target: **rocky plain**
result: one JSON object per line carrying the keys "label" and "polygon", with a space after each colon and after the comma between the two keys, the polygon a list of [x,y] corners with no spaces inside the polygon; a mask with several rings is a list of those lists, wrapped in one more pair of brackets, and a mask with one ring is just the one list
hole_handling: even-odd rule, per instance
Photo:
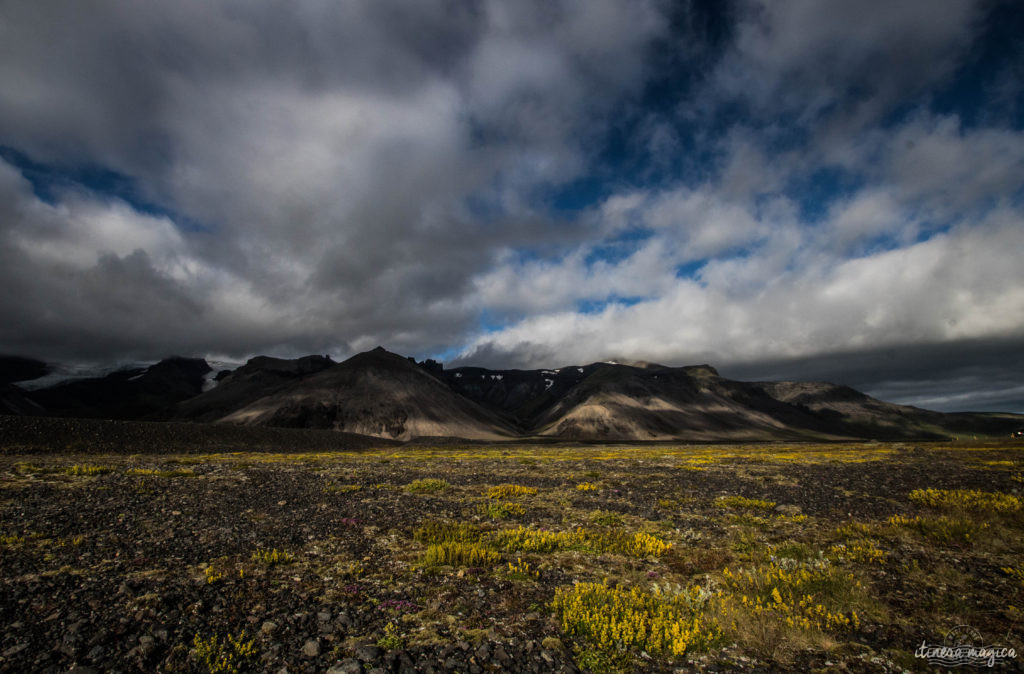
{"label": "rocky plain", "polygon": [[[1024,446],[1007,441],[965,443],[571,444],[399,444],[332,432],[188,425],[175,434],[173,425],[3,417],[0,425],[0,670],[10,672],[268,672],[831,671],[882,672],[927,670],[928,661],[914,655],[922,644],[941,644],[953,628],[967,624],[988,644],[1021,650],[1024,621]],[[1005,668],[1020,667],[1020,657],[1001,660]]]}

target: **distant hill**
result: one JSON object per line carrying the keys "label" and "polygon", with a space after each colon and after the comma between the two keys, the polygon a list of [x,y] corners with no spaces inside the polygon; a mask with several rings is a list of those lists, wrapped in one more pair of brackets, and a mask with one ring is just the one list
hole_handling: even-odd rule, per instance
{"label": "distant hill", "polygon": [[1024,414],[946,414],[880,401],[846,386],[823,382],[743,382],[722,378],[712,366],[671,367],[649,363],[606,362],[535,370],[492,370],[468,366],[449,370],[430,360],[420,364],[379,347],[337,364],[325,355],[288,360],[257,356],[236,370],[220,372],[214,381],[205,360],[173,358],[149,367],[117,372],[102,378],[82,379],[30,392],[8,383],[0,396],[3,413],[208,422],[264,427],[327,429],[396,440],[439,437],[489,441],[535,438],[590,442],[831,440],[937,440],[966,435],[1005,436],[1024,425]]}

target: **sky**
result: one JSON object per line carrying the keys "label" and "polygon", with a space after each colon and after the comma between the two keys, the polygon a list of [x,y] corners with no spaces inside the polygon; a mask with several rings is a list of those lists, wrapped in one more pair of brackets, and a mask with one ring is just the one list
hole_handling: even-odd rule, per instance
{"label": "sky", "polygon": [[943,410],[1024,411],[1024,45],[1024,8],[1017,2],[954,0],[693,0],[405,0],[90,0],[8,0],[0,12],[0,351],[64,362],[108,362],[190,354],[237,360],[256,355],[352,354],[375,347],[455,365],[534,368],[633,358],[671,365],[708,363],[739,379],[823,379],[848,384],[885,399]]}

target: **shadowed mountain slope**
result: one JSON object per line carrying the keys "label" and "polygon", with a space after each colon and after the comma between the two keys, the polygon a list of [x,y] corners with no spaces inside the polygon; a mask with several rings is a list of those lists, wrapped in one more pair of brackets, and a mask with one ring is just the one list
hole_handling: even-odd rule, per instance
{"label": "shadowed mountain slope", "polygon": [[682,438],[697,440],[796,439],[801,438],[830,439],[839,436],[814,420],[757,389],[723,379],[711,367],[644,369],[621,365],[604,365],[582,381],[537,420],[534,429],[537,434],[579,440],[591,440],[601,437],[618,440],[668,440]]}
{"label": "shadowed mountain slope", "polygon": [[586,441],[657,441],[664,440],[719,441],[881,439],[939,439],[969,433],[1005,435],[1022,422],[1019,415],[944,414],[880,401],[850,388],[822,382],[742,382],[724,379],[709,365],[674,368],[647,363],[600,363],[547,370],[525,371],[491,371],[478,368],[461,368],[444,373],[452,388],[479,402],[511,412],[531,435]]}
{"label": "shadowed mountain slope", "polygon": [[[295,382],[226,414],[220,420],[228,423],[305,428],[328,428],[367,435],[404,440],[427,436],[449,436],[478,440],[508,439],[518,434],[516,429],[496,412],[487,410],[455,392],[441,381],[407,359],[378,347]],[[232,375],[220,385],[228,384]],[[214,394],[215,390],[199,398]]]}
{"label": "shadowed mountain slope", "polygon": [[28,392],[13,384],[0,383],[0,414],[15,415],[41,415],[45,413],[45,409],[33,400],[31,398]]}
{"label": "shadowed mountain slope", "polygon": [[263,398],[336,365],[329,357],[314,355],[292,360],[281,359],[261,356],[250,359],[246,364],[220,378],[215,388],[180,403],[166,413],[165,417],[207,422],[216,421]]}

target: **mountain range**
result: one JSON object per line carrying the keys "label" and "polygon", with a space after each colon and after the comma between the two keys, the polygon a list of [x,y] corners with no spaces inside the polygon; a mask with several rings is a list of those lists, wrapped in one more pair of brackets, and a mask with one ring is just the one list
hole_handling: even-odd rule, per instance
{"label": "mountain range", "polygon": [[329,429],[402,441],[431,438],[481,441],[550,440],[597,442],[680,441],[713,442],[884,440],[914,439],[937,440],[968,436],[1005,436],[1024,426],[1024,415],[993,413],[942,413],[880,401],[846,386],[822,382],[741,382],[724,378],[710,365],[675,367],[639,362],[605,362],[536,370],[493,370],[474,367],[446,368],[432,360],[417,362],[379,347],[338,363],[323,355],[290,360],[259,356],[239,367],[215,372],[203,359],[171,358],[147,367],[128,368],[99,377],[76,379],[33,390],[25,382],[47,375],[46,364],[23,358],[0,358],[0,414],[200,422],[262,427]]}

